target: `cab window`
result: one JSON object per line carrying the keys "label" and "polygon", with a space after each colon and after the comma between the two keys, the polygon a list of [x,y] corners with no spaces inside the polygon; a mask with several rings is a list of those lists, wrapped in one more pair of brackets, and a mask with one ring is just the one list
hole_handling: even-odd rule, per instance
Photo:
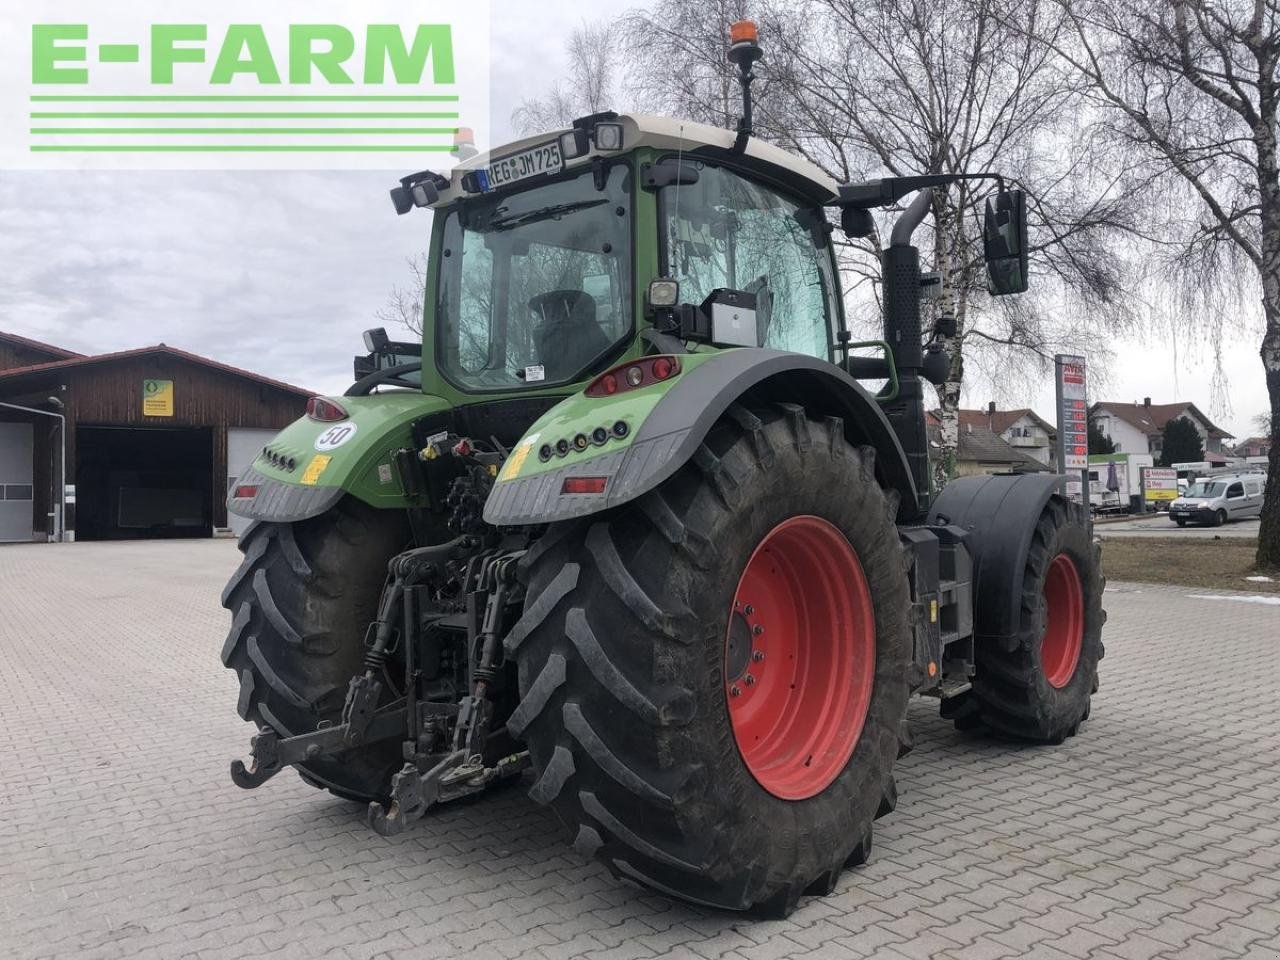
{"label": "cab window", "polygon": [[822,212],[803,207],[787,197],[720,167],[698,164],[698,183],[664,186],[660,196],[666,274],[680,283],[680,300],[698,305],[717,287],[755,293],[766,331],[763,346],[828,359],[832,356],[832,331],[837,321],[834,272]]}

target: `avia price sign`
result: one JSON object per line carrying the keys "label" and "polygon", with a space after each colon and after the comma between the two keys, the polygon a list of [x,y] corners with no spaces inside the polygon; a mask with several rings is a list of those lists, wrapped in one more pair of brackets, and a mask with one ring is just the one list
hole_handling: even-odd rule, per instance
{"label": "avia price sign", "polygon": [[482,0],[462,6],[331,0],[278,0],[269,4],[237,0],[202,5],[186,0],[62,0],[57,4],[4,4],[0,17],[0,168],[346,168],[441,169],[452,165],[457,131],[467,127],[482,144],[489,128],[489,3]]}
{"label": "avia price sign", "polygon": [[1077,356],[1059,355],[1055,359],[1056,383],[1059,441],[1062,458],[1058,471],[1081,470],[1088,468],[1088,420],[1086,367],[1085,358]]}

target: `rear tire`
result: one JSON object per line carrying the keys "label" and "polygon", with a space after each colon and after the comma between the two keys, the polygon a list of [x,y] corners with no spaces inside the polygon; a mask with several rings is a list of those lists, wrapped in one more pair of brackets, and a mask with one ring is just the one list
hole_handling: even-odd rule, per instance
{"label": "rear tire", "polygon": [[[375,615],[391,557],[405,548],[410,536],[406,517],[402,512],[374,509],[348,496],[326,514],[296,523],[253,523],[238,543],[245,558],[224,589],[222,603],[233,614],[233,621],[222,651],[222,662],[240,676],[239,716],[286,737],[313,731],[320,721],[339,722],[349,680],[362,671],[364,634]],[[360,747],[340,757],[299,765],[298,772],[307,783],[353,801],[386,800],[391,777],[403,764],[399,741],[391,740]]]}
{"label": "rear tire", "polygon": [[1101,605],[1105,583],[1101,569],[1101,546],[1092,542],[1081,508],[1055,497],[1044,509],[1033,536],[1024,572],[1019,632],[1009,645],[977,637],[975,671],[970,692],[942,701],[942,716],[953,719],[960,730],[984,726],[999,733],[1035,742],[1058,743],[1075,734],[1090,712],[1091,695],[1097,688],[1098,661],[1105,655],[1100,633],[1106,617]]}
{"label": "rear tire", "polygon": [[[849,446],[839,420],[811,421],[800,407],[781,405],[756,414],[735,405],[689,462],[657,490],[607,516],[553,526],[525,559],[526,613],[507,638],[507,653],[518,660],[521,701],[507,727],[527,742],[538,777],[529,795],[554,809],[576,833],[575,847],[602,860],[616,875],[680,898],[720,908],[787,915],[803,893],[829,893],[844,866],[864,863],[870,851],[872,822],[897,802],[892,768],[902,746],[911,644],[906,560],[894,522],[897,500],[877,486],[872,450]],[[874,619],[865,637],[875,656],[866,669],[860,733],[841,738],[842,724],[831,723],[829,777],[774,779],[753,773],[740,747],[744,733],[730,709],[726,663],[732,649],[730,626],[744,571],[758,546],[778,530],[795,530],[797,519],[836,551],[850,548],[866,582],[864,613]],[[854,584],[840,572],[807,567],[790,569],[799,595],[808,580]],[[766,644],[778,667],[786,666],[786,647]],[[783,750],[804,740],[795,735],[775,740]],[[811,682],[794,666],[794,684]],[[796,629],[808,639],[825,631]],[[817,746],[807,760],[822,762]],[[770,689],[762,672],[758,691]]]}

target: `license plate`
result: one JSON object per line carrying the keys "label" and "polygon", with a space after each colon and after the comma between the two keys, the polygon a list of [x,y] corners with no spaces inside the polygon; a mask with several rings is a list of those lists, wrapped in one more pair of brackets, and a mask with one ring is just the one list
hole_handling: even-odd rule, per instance
{"label": "license plate", "polygon": [[494,161],[486,170],[487,189],[494,190],[531,177],[559,173],[563,167],[563,160],[558,142],[554,141]]}

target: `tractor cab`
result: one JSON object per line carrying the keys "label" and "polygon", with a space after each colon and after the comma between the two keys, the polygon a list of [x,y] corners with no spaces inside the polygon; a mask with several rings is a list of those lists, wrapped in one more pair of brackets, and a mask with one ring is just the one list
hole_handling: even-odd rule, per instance
{"label": "tractor cab", "polygon": [[704,125],[649,116],[604,113],[578,119],[569,130],[528,139],[470,158],[446,176],[424,172],[405,179],[392,193],[398,211],[424,207],[434,211],[423,355],[436,389],[477,396],[583,385],[619,361],[649,353],[687,353],[717,347],[773,347],[832,361],[844,327],[839,284],[824,207],[838,201],[838,185],[816,167],[756,139],[739,148],[735,133]]}

